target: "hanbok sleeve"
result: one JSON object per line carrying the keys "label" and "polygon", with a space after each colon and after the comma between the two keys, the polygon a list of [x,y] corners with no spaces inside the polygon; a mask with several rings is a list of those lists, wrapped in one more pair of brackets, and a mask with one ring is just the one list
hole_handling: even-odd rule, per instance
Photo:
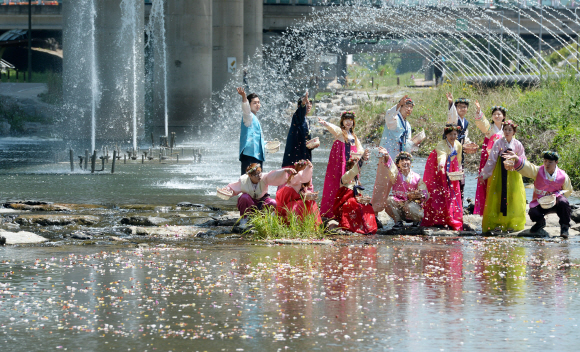
{"label": "hanbok sleeve", "polygon": [[573,189],[571,183],[571,181],[568,175],[566,175],[566,178],[561,190],[557,196],[562,195],[566,197],[567,199],[572,193]]}
{"label": "hanbok sleeve", "polygon": [[525,155],[525,149],[520,141],[516,139],[514,145],[514,151],[519,157],[526,158]]}
{"label": "hanbok sleeve", "polygon": [[500,139],[495,142],[489,154],[488,160],[487,161],[482,171],[481,170],[481,175],[484,180],[488,178],[492,175],[502,148],[501,149],[502,144],[503,146],[502,139]]}
{"label": "hanbok sleeve", "polygon": [[478,128],[485,136],[489,138],[491,136],[490,131],[491,125],[487,119],[484,115],[482,111],[480,111],[480,113],[476,115],[475,119],[475,123]]}
{"label": "hanbok sleeve", "polygon": [[344,137],[342,133],[342,129],[339,127],[331,123],[327,122],[325,126],[329,132],[333,135],[335,139],[342,141],[344,140]]}
{"label": "hanbok sleeve", "polygon": [[341,177],[341,186],[345,186],[352,182],[359,173],[360,169],[359,171],[358,163],[355,163],[355,165]]}
{"label": "hanbok sleeve", "polygon": [[457,152],[458,165],[459,164],[461,167],[462,163],[462,155],[463,157],[462,150],[462,144],[458,141],[456,139],[454,146]]}
{"label": "hanbok sleeve", "polygon": [[453,103],[448,111],[447,124],[451,124],[456,125],[458,120],[458,117],[456,108],[455,103]]}
{"label": "hanbok sleeve", "polygon": [[391,130],[395,130],[397,127],[397,116],[399,112],[399,109],[397,109],[398,104],[386,111],[385,117],[385,121],[387,129]]}
{"label": "hanbok sleeve", "polygon": [[243,122],[246,127],[250,127],[252,124],[253,117],[252,116],[249,103],[248,101],[242,103],[243,121]]}
{"label": "hanbok sleeve", "polygon": [[395,182],[398,174],[398,169],[395,163],[392,159],[390,155],[388,155],[388,159],[386,163],[384,162],[379,162],[379,168],[388,168],[388,172],[387,174],[391,182]]}
{"label": "hanbok sleeve", "polygon": [[535,179],[536,178],[538,174],[539,168],[538,166],[530,162],[523,157],[520,156],[518,160],[515,164],[514,166],[515,170],[521,174],[523,176],[528,178]]}
{"label": "hanbok sleeve", "polygon": [[297,173],[292,179],[290,183],[291,186],[296,186],[303,183],[309,182],[312,178],[313,172],[313,168],[309,165],[307,168]]}
{"label": "hanbok sleeve", "polygon": [[241,187],[241,182],[239,179],[237,182],[231,183],[226,186],[231,189],[233,191],[233,195],[237,195],[241,193],[242,192]]}
{"label": "hanbok sleeve", "polygon": [[288,178],[288,173],[287,175],[286,169],[278,169],[280,170],[275,170],[268,172],[265,176],[264,174],[263,179],[266,185],[271,186],[280,186],[286,183]]}
{"label": "hanbok sleeve", "polygon": [[358,138],[355,138],[355,142],[358,154],[359,153],[365,152],[364,151],[364,149]]}
{"label": "hanbok sleeve", "polygon": [[445,141],[441,141],[436,145],[435,150],[437,154],[437,158],[438,166],[445,166],[447,159],[448,154],[446,142]]}

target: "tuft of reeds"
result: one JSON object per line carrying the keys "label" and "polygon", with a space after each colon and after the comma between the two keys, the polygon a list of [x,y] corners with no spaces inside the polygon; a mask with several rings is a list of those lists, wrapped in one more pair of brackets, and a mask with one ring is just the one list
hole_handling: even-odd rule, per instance
{"label": "tuft of reeds", "polygon": [[252,227],[252,231],[246,231],[252,235],[253,239],[259,240],[274,239],[321,239],[324,237],[325,229],[324,225],[317,225],[317,214],[307,214],[302,220],[298,215],[288,210],[286,219],[277,214],[276,210],[267,206],[264,210],[250,213],[248,223]]}

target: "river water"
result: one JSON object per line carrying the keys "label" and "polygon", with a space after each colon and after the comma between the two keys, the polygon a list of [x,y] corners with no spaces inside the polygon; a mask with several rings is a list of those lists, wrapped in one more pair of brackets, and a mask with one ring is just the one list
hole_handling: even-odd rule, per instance
{"label": "river water", "polygon": [[[333,246],[277,246],[240,240],[194,239],[135,248],[135,244],[111,245],[106,242],[91,246],[0,247],[0,347],[2,351],[57,350],[114,351],[354,351],[413,350],[417,351],[534,350],[575,350],[580,340],[578,327],[580,246],[576,237],[567,241],[477,237],[447,238],[400,236],[360,236],[338,239]],[[187,145],[180,162],[118,163],[116,174],[102,173],[91,175],[78,170],[71,174],[68,163],[47,163],[59,149],[63,161],[68,155],[64,141],[0,140],[1,200],[32,199],[72,203],[173,205],[182,200],[235,208],[235,201],[222,201],[213,196],[215,188],[239,178],[239,164],[236,160],[236,142],[231,147],[197,143]],[[315,189],[321,189],[330,142],[314,153]],[[376,156],[363,168],[362,181],[372,191],[377,161]],[[208,148],[201,163],[191,162],[191,148]],[[282,153],[269,155],[265,171],[279,167]],[[473,175],[468,175],[467,195],[474,193]],[[425,159],[416,159],[413,168],[421,174]]]}

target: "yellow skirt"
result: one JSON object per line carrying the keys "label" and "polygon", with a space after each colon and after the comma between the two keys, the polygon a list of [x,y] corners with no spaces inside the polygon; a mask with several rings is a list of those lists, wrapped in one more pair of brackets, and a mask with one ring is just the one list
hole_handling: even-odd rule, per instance
{"label": "yellow skirt", "polygon": [[482,222],[482,230],[484,233],[499,228],[503,231],[519,231],[523,230],[526,222],[526,195],[522,177],[517,171],[507,171],[507,212],[505,216],[500,210],[501,202],[501,187],[502,183],[501,172],[501,166],[502,158],[497,158],[499,159],[493,172],[492,176],[488,179],[485,205]]}

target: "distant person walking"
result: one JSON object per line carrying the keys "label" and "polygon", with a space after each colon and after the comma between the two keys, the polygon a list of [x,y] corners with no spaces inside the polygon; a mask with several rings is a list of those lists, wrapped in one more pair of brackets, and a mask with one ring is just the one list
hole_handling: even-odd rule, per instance
{"label": "distant person walking", "polygon": [[435,56],[433,60],[434,73],[435,79],[435,86],[436,86],[442,83],[442,79],[444,71],[444,65],[445,59],[443,55],[441,55],[439,51],[436,51]]}
{"label": "distant person walking", "polygon": [[242,97],[242,109],[243,115],[241,123],[241,128],[239,150],[239,161],[241,161],[241,175],[245,175],[247,167],[251,164],[258,163],[262,169],[265,158],[265,143],[260,123],[256,116],[261,106],[259,97],[254,93],[247,96],[243,88],[239,87],[237,91]]}

